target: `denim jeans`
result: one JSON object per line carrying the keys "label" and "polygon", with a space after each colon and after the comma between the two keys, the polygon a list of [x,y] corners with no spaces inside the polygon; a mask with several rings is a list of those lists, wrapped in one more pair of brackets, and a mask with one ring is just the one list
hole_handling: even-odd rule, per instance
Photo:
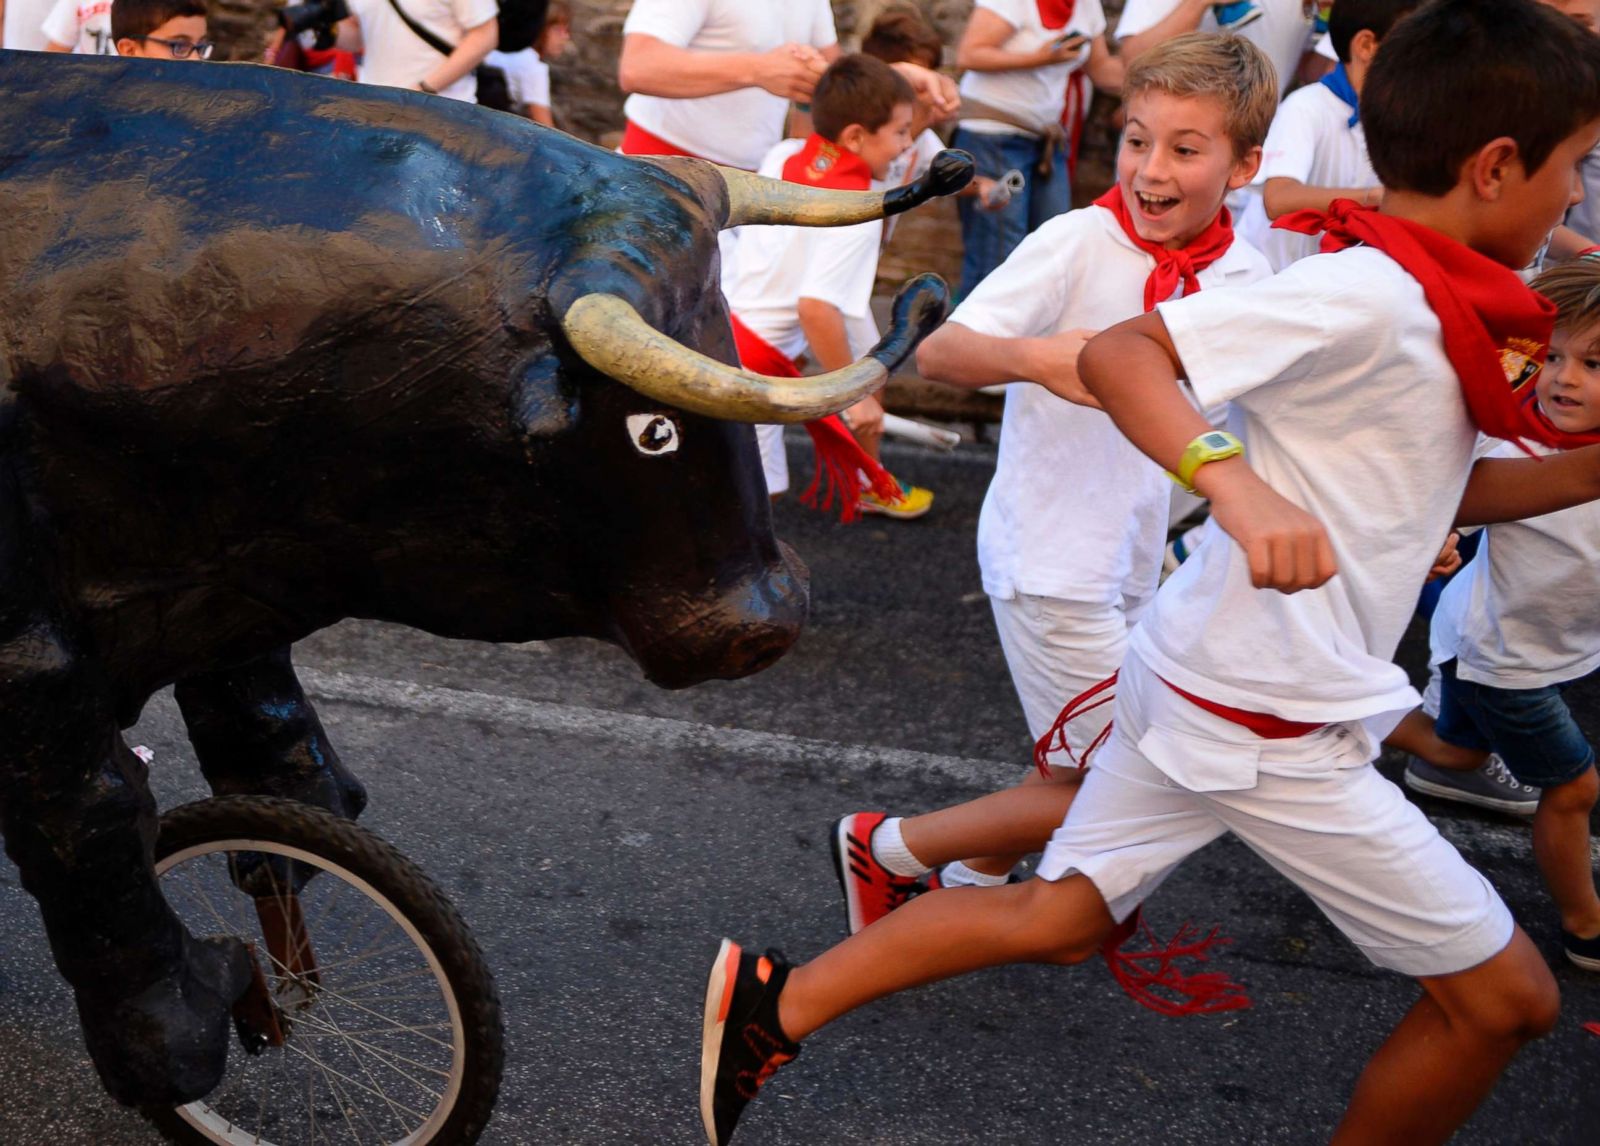
{"label": "denim jeans", "polygon": [[1441,664],[1441,704],[1436,729],[1441,738],[1453,744],[1498,753],[1513,776],[1524,784],[1548,789],[1575,780],[1594,765],[1595,753],[1577,725],[1561,695],[1563,685],[1511,690],[1458,679],[1456,660]]}
{"label": "denim jeans", "polygon": [[1023,239],[1047,220],[1071,209],[1071,191],[1064,150],[1057,149],[1049,178],[1040,177],[1036,167],[1044,145],[1036,138],[1018,133],[981,133],[958,127],[951,145],[974,155],[977,174],[994,180],[1014,168],[1022,173],[1026,184],[1004,207],[992,210],[981,209],[975,196],[957,199],[964,246],[962,272],[958,298],[965,298],[978,283],[1007,258]]}

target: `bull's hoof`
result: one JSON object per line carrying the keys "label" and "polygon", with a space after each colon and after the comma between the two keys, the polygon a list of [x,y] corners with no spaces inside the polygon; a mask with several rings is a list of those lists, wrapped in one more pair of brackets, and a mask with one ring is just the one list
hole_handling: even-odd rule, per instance
{"label": "bull's hoof", "polygon": [[244,944],[232,938],[198,940],[185,936],[185,961],[172,973],[127,998],[103,999],[78,994],[78,1009],[87,1047],[106,1091],[121,1104],[132,1106],[175,1106],[194,1101],[208,1094],[222,1078],[233,1028],[230,1007],[251,983],[250,957]]}

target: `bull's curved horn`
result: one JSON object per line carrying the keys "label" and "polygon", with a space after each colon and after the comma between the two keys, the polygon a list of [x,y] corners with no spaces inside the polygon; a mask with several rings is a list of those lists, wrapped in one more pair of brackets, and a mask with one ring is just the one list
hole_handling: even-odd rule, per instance
{"label": "bull's curved horn", "polygon": [[561,323],[570,345],[590,366],[631,388],[677,408],[725,420],[755,423],[793,423],[811,420],[842,410],[878,390],[923,337],[939,325],[948,309],[948,289],[940,277],[926,273],[908,282],[895,297],[890,329],[866,357],[846,367],[822,375],[797,378],[772,378],[721,363],[678,343],[650,326],[628,302],[613,294],[597,293],[581,296],[568,309]]}
{"label": "bull's curved horn", "polygon": [[964,151],[944,150],[934,158],[927,173],[913,183],[883,192],[853,192],[817,189],[790,182],[764,178],[745,171],[724,167],[717,168],[726,183],[729,205],[726,228],[749,224],[773,224],[807,226],[841,226],[898,214],[938,196],[953,194],[967,186],[976,170],[972,156]]}

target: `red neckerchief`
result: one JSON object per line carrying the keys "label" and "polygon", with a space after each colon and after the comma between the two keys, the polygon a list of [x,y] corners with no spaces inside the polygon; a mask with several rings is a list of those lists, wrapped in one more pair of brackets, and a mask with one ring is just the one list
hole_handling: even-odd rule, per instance
{"label": "red neckerchief", "polygon": [[1339,198],[1324,212],[1305,210],[1280,216],[1273,226],[1307,234],[1323,233],[1322,251],[1339,251],[1360,242],[1388,254],[1422,286],[1427,302],[1441,323],[1445,352],[1457,374],[1473,423],[1484,434],[1518,443],[1526,452],[1525,438],[1557,449],[1600,443],[1600,432],[1573,434],[1558,430],[1537,406],[1533,381],[1544,363],[1557,309],[1552,303],[1527,287],[1514,271],[1426,226]]}
{"label": "red neckerchief", "polygon": [[1075,7],[1075,0],[1037,0],[1037,6],[1041,22],[1046,29],[1053,30],[1064,28],[1071,18]]}
{"label": "red neckerchief", "polygon": [[1155,258],[1157,264],[1145,283],[1144,310],[1149,313],[1158,302],[1171,298],[1181,282],[1186,296],[1201,290],[1197,275],[1226,253],[1235,237],[1229,212],[1224,205],[1209,226],[1181,249],[1171,250],[1139,236],[1117,183],[1094,203],[1111,211],[1129,240],[1139,249]]}
{"label": "red neckerchief", "polygon": [[858,156],[841,148],[818,134],[812,132],[800,151],[786,161],[782,169],[782,176],[787,181],[814,187],[852,191],[865,191],[870,189],[872,174],[867,164]]}

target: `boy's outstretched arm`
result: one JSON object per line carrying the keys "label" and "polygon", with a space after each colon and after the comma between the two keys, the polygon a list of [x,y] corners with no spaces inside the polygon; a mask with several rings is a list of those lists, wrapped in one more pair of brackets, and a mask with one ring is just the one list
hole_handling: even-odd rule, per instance
{"label": "boy's outstretched arm", "polygon": [[[1169,472],[1175,471],[1188,442],[1213,429],[1180,388],[1183,366],[1160,314],[1154,311],[1114,326],[1087,343],[1078,359],[1078,372],[1083,384],[1131,442]],[[1242,456],[1202,465],[1193,478],[1197,492],[1212,501],[1212,517],[1245,550],[1255,587],[1291,592],[1322,585],[1337,572],[1331,545],[1324,528],[1314,517],[1278,494],[1257,477]]]}
{"label": "boy's outstretched arm", "polygon": [[919,344],[916,358],[918,370],[924,378],[967,389],[1020,381],[1035,382],[1068,401],[1087,406],[1097,405],[1082,387],[1077,374],[1077,356],[1094,331],[1076,329],[1049,336],[1023,338],[988,335],[956,322],[946,322]]}
{"label": "boy's outstretched arm", "polygon": [[1600,499],[1600,444],[1541,458],[1483,458],[1474,465],[1455,519],[1458,526],[1483,525],[1534,517]]}

